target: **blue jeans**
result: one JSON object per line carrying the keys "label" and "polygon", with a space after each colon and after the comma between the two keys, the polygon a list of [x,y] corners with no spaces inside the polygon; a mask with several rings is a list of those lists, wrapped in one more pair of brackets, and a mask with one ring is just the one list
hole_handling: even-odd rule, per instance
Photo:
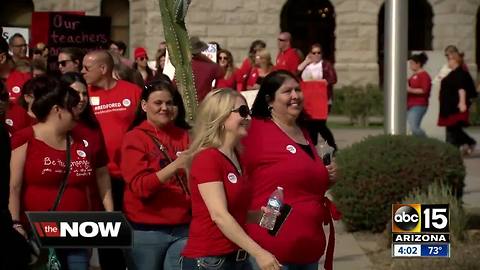
{"label": "blue jeans", "polygon": [[197,259],[183,257],[181,261],[181,270],[252,270],[248,258],[243,261],[237,261],[234,259],[230,259],[225,256],[210,256],[206,257],[196,258]]}
{"label": "blue jeans", "polygon": [[426,137],[426,133],[424,131],[421,127],[421,122],[427,110],[427,106],[412,106],[407,112],[407,121],[410,128],[414,136]]}
{"label": "blue jeans", "polygon": [[[316,263],[302,264],[298,264],[282,263],[282,270],[318,270],[319,264],[317,261]],[[253,257],[249,257],[249,261],[252,267],[252,270],[260,270],[260,269],[255,260]]]}
{"label": "blue jeans", "polygon": [[90,255],[88,249],[56,249],[55,251],[63,269],[74,270],[88,270],[89,268]]}
{"label": "blue jeans", "polygon": [[186,243],[188,232],[188,225],[180,225],[178,226],[166,226],[162,229],[152,231],[134,230],[133,235],[133,247],[129,250],[126,251],[127,255],[127,265],[129,270],[180,270],[180,255]]}

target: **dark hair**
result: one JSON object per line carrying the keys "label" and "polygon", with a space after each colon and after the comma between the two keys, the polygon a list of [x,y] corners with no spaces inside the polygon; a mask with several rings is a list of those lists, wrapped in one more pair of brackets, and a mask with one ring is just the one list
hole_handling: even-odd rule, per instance
{"label": "dark hair", "polygon": [[[141,94],[141,100],[147,101],[150,96],[153,92],[160,91],[165,91],[169,92],[172,97],[172,101],[176,91],[172,84],[167,81],[163,80],[156,80],[158,81],[153,81],[146,85],[144,87]],[[146,114],[145,112],[142,108],[141,102],[139,102],[137,109],[135,113],[135,117],[130,126],[129,129],[132,129],[140,124],[145,120],[146,120]]]}
{"label": "dark hair", "polygon": [[[271,118],[271,113],[268,103],[274,100],[276,92],[283,84],[287,79],[292,79],[299,82],[298,78],[290,72],[285,70],[278,70],[272,72],[266,76],[263,80],[257,95],[252,106],[252,117],[263,119]],[[304,111],[296,121],[301,124],[307,115]]]}
{"label": "dark hair", "polygon": [[0,37],[0,53],[6,53],[8,57],[9,56],[8,51],[9,53],[9,46],[6,40],[2,37],[1,39]]}
{"label": "dark hair", "polygon": [[48,86],[48,82],[47,77],[46,79],[43,75],[41,80],[40,77],[36,78],[33,78],[25,82],[21,90],[21,94],[18,98],[18,104],[24,108],[26,110],[28,110],[28,104],[24,97],[26,95],[32,95],[32,97],[35,90],[36,89],[46,89]]}
{"label": "dark hair", "polygon": [[428,60],[428,56],[423,52],[422,53],[410,55],[409,60],[411,60],[415,62],[415,63],[419,63],[422,68]]}
{"label": "dark hair", "polygon": [[122,55],[125,55],[127,47],[127,45],[122,41],[117,41],[111,40],[109,44],[110,47],[112,43],[113,44],[118,48],[118,49],[122,51]]}
{"label": "dark hair", "polygon": [[0,81],[0,101],[3,102],[8,102],[9,100],[9,94],[6,87],[4,83]]}
{"label": "dark hair", "polygon": [[21,38],[25,40],[24,36],[19,33],[16,33],[10,37],[9,41],[9,45],[13,45],[13,40],[16,38]]}
{"label": "dark hair", "polygon": [[143,88],[145,84],[145,82],[142,77],[142,76],[139,71],[128,66],[122,63],[119,63],[114,65],[113,71],[117,74],[120,79],[123,80],[133,83],[137,85],[141,88]]}
{"label": "dark hair", "polygon": [[[145,80],[146,84],[147,83],[153,80],[154,75],[153,70],[148,66],[148,62],[145,69],[146,69],[147,74],[147,78]],[[139,71],[138,69],[138,65],[135,61],[133,64],[133,69],[137,71]],[[142,77],[143,79],[143,76]]]}
{"label": "dark hair", "polygon": [[72,47],[68,47],[60,49],[59,54],[62,53],[67,54],[70,56],[71,60],[78,63],[79,71],[83,70],[82,69],[82,62],[85,54],[84,53],[80,48]]}
{"label": "dark hair", "polygon": [[39,59],[34,59],[36,60],[32,60],[31,65],[31,72],[33,72],[35,70],[40,70],[44,72],[45,73],[47,73],[47,65],[46,61]]}
{"label": "dark hair", "polygon": [[254,63],[255,53],[256,53],[255,48],[259,46],[263,48],[266,48],[266,43],[262,40],[256,40],[252,42],[249,49],[249,57],[252,62],[253,63]]}
{"label": "dark hair", "polygon": [[[88,101],[85,109],[79,116],[79,120],[87,126],[92,129],[99,128],[99,124],[94,114],[93,109],[90,103]],[[80,73],[72,72],[67,72],[61,76],[60,80],[69,86],[76,82],[83,84],[86,87],[88,87],[86,82],[82,75]],[[88,97],[88,90],[87,92],[87,99]]]}
{"label": "dark hair", "polygon": [[66,84],[55,78],[47,76],[30,79],[32,84],[38,86],[33,89],[34,100],[31,108],[36,117],[39,122],[45,122],[53,106],[57,105],[58,106],[65,109],[71,113],[73,113],[73,109],[79,102],[80,98],[77,92]]}

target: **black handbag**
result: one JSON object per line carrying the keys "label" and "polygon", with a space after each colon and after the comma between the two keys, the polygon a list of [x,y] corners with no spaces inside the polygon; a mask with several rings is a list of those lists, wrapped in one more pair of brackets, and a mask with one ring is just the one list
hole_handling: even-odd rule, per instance
{"label": "black handbag", "polygon": [[[61,264],[57,256],[56,252],[54,248],[48,248],[48,254],[42,254],[43,251],[39,248],[39,246],[34,237],[31,237],[28,241],[31,247],[33,255],[37,257],[33,264],[33,269],[38,270],[62,270]],[[66,143],[66,168],[64,176],[61,183],[55,200],[53,206],[48,211],[56,211],[67,185],[68,175],[69,177],[71,167],[70,140],[70,136],[71,135],[67,134]],[[41,258],[47,257],[46,262]]]}

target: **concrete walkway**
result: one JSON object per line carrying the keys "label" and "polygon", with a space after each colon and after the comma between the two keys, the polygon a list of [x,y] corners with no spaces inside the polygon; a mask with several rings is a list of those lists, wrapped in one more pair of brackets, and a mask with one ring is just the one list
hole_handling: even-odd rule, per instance
{"label": "concrete walkway", "polygon": [[[353,235],[345,231],[343,224],[341,222],[336,224],[336,241],[334,267],[335,270],[345,270],[349,269],[364,270],[372,269],[373,265],[358,244]],[[467,211],[471,212],[480,213],[480,149],[477,149],[471,157],[464,159],[467,175],[465,180],[464,201]],[[342,128],[337,128],[332,130],[339,148],[342,149],[369,136],[383,134],[383,129],[364,129]],[[480,129],[476,128],[470,128],[466,130],[468,134],[478,141],[480,146]],[[323,261],[319,268],[323,270]]]}

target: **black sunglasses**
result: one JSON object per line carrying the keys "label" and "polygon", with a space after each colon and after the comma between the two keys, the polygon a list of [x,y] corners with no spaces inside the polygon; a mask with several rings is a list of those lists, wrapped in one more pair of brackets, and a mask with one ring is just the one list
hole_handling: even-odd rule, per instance
{"label": "black sunglasses", "polygon": [[65,67],[67,64],[67,62],[72,61],[73,63],[73,60],[61,60],[63,61],[58,61],[59,65],[63,67]]}
{"label": "black sunglasses", "polygon": [[252,115],[251,111],[247,105],[241,105],[236,109],[232,109],[231,112],[238,112],[241,117],[243,118],[247,118],[247,117]]}
{"label": "black sunglasses", "polygon": [[320,55],[323,53],[319,52],[310,52],[314,55]]}

